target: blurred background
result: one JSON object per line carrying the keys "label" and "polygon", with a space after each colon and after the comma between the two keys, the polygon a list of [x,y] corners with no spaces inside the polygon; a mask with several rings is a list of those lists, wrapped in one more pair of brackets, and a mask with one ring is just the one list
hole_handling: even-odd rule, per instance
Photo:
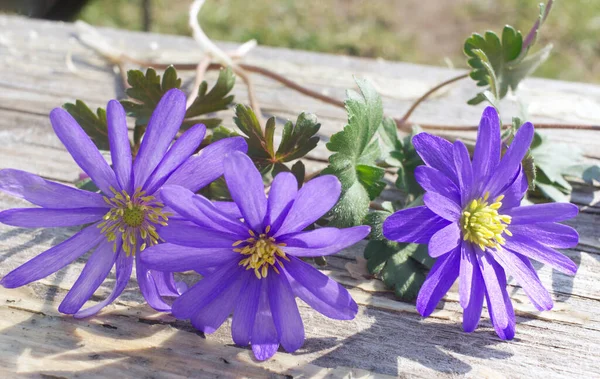
{"label": "blurred background", "polygon": [[[200,19],[202,26],[211,39],[240,42],[255,38],[259,44],[356,56],[369,57],[445,66],[467,67],[461,45],[472,32],[483,32],[488,29],[499,33],[505,24],[512,24],[525,34],[537,18],[539,0],[252,0],[207,0],[201,12]],[[64,20],[80,19],[94,25],[162,33],[188,35],[187,14],[191,1],[175,0],[0,0],[0,12],[20,13],[34,17]],[[555,2],[552,13],[541,31],[540,44],[552,42],[555,47],[549,60],[538,69],[534,76],[585,82],[600,82],[600,0],[560,0]]]}

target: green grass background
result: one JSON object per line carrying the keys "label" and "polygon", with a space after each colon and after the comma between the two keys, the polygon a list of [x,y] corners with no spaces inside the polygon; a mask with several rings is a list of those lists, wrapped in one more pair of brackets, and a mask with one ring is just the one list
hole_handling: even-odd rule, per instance
{"label": "green grass background", "polygon": [[[537,17],[539,1],[531,0],[207,0],[200,14],[201,24],[211,39],[241,42],[254,38],[259,44],[366,57],[375,57],[436,65],[452,65],[456,67],[466,67],[462,46],[466,38],[473,32],[495,31],[499,33],[505,24],[511,24],[526,34]],[[600,0],[558,0],[541,32],[539,44],[554,43],[554,49],[550,59],[537,70],[535,76],[577,81],[600,82]],[[136,30],[142,30],[142,0],[92,0],[78,17],[91,24]],[[188,35],[187,12],[191,1],[179,0],[151,0],[152,17],[151,32]]]}

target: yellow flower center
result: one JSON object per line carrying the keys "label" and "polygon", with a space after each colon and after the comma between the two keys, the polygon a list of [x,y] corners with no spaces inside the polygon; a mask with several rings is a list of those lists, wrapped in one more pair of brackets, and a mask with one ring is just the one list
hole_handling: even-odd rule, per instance
{"label": "yellow flower center", "polygon": [[506,243],[506,239],[502,236],[504,232],[507,236],[513,236],[507,228],[511,221],[511,217],[507,215],[502,215],[498,214],[498,209],[502,206],[501,202],[505,195],[498,196],[492,204],[488,204],[489,192],[486,192],[483,198],[475,199],[463,210],[461,218],[461,226],[463,230],[464,240],[469,241],[478,245],[483,251],[486,247],[495,248]]}
{"label": "yellow flower center", "polygon": [[127,256],[135,255],[139,244],[139,252],[143,251],[148,247],[156,244],[162,240],[156,231],[156,225],[167,226],[168,217],[172,215],[167,212],[163,212],[164,204],[160,202],[153,196],[145,196],[145,192],[139,187],[131,197],[125,190],[119,192],[111,187],[114,196],[111,198],[104,196],[104,200],[111,208],[103,218],[105,220],[97,226],[101,229],[101,233],[105,235],[110,242],[114,242],[113,251],[116,252],[117,248],[117,236],[121,234],[122,240],[122,248],[125,252]]}
{"label": "yellow flower center", "polygon": [[[257,237],[255,231],[249,230],[250,237],[244,240],[240,240],[233,243],[233,251],[248,256],[239,262],[239,266],[244,266],[247,270],[254,269],[255,276],[259,279],[267,277],[269,266],[278,274],[280,273],[275,264],[283,265],[280,259],[282,258],[289,261],[289,259],[281,248],[287,245],[284,243],[277,244],[275,238],[267,236],[270,230],[270,226],[267,226],[264,232]],[[240,245],[245,244],[244,247]]]}

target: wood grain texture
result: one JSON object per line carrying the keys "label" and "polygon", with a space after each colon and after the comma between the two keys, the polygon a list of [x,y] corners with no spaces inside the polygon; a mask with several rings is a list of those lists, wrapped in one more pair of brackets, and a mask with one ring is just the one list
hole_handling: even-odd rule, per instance
{"label": "wood grain texture", "polygon": [[[539,275],[557,303],[551,312],[538,313],[512,279],[508,280],[517,316],[517,337],[510,343],[497,339],[485,312],[480,327],[473,334],[462,333],[457,290],[453,288],[433,316],[422,320],[411,303],[398,302],[380,281],[359,275],[363,242],[330,258],[323,271],[348,287],[361,308],[355,320],[346,322],[330,320],[298,301],[308,337],[303,347],[293,355],[282,351],[265,363],[254,362],[250,350],[235,346],[230,338],[230,320],[212,336],[201,336],[188,323],[152,311],[144,302],[133,281],[120,298],[96,317],[81,321],[59,314],[56,308],[81,271],[86,257],[36,283],[15,290],[0,289],[0,375],[11,378],[16,374],[34,377],[296,377],[300,378],[425,377],[600,377],[600,189],[574,182],[573,202],[580,206],[581,214],[569,223],[581,233],[581,244],[564,252],[579,265],[579,273],[573,278],[539,265]],[[80,98],[92,106],[104,106],[109,99],[123,97],[122,86],[112,67],[76,40],[74,25],[0,16],[0,168],[10,167],[29,171],[67,184],[77,178],[79,170],[51,130],[47,115],[52,108]],[[346,89],[354,86],[352,75],[371,79],[382,94],[387,115],[400,117],[415,99],[436,83],[456,75],[458,71],[433,67],[260,47],[247,56],[247,63],[268,67],[304,85],[343,100]],[[520,93],[534,122],[555,122],[600,124],[600,86],[533,79],[525,81]],[[266,115],[275,115],[281,120],[294,119],[301,110],[316,113],[323,125],[320,134],[324,142],[345,124],[345,112],[294,92],[260,76],[253,76],[258,98]],[[190,38],[101,29],[103,34],[133,55],[168,62],[191,62],[202,57]],[[21,229],[0,225],[0,277],[73,233],[73,229]],[[410,121],[435,124],[476,125],[482,109],[465,105],[475,88],[466,80],[447,89],[419,107]],[[582,149],[591,163],[600,161],[600,136],[592,131],[546,131],[547,136]],[[27,206],[25,202],[0,194],[0,209]],[[112,273],[91,301],[97,301],[107,295],[115,279]],[[508,99],[502,106],[504,116],[517,115],[518,104]],[[236,102],[246,103],[248,97],[243,83],[235,87]],[[309,156],[316,160],[328,158],[323,142]],[[320,161],[310,161],[307,169],[312,173],[325,165]],[[450,128],[444,134],[470,139],[475,135],[455,132]],[[193,82],[193,73],[181,72],[187,87]],[[71,71],[64,61],[70,53],[77,70]],[[232,126],[231,111],[221,112],[227,126]],[[180,278],[193,283],[198,277],[185,273]],[[384,193],[389,199],[400,195],[391,188]],[[216,79],[216,72],[207,75],[209,81]],[[222,47],[234,49],[235,45],[223,43]]]}

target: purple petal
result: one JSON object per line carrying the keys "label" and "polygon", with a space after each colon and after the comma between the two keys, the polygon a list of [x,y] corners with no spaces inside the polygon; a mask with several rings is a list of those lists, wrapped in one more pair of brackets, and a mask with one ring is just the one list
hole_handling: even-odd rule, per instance
{"label": "purple petal", "polygon": [[330,228],[320,228],[315,230],[282,237],[277,241],[287,244],[283,249],[286,254],[302,257],[313,257],[333,254],[353,245],[367,236],[370,231],[370,227],[366,226],[358,226],[344,229]]}
{"label": "purple petal", "polygon": [[303,185],[299,191],[286,217],[276,235],[278,236],[301,231],[309,225],[316,221],[333,207],[338,200],[341,192],[341,184],[335,176],[331,175],[324,175],[311,180]]}
{"label": "purple petal", "polygon": [[224,174],[223,161],[226,155],[234,151],[239,151],[245,153],[247,150],[247,145],[243,137],[233,137],[220,140],[209,145],[201,150],[198,155],[193,156],[189,158],[172,173],[164,184],[180,185],[194,192],[196,192],[206,186]]}
{"label": "purple petal", "polygon": [[233,252],[232,247],[220,248],[201,248],[189,247],[168,243],[162,243],[146,249],[140,256],[143,263],[151,269],[170,272],[181,272],[209,267],[220,266],[242,256],[238,253]]}
{"label": "purple petal", "polygon": [[269,296],[269,301],[274,323],[279,337],[279,342],[287,352],[291,353],[297,350],[303,345],[305,336],[303,323],[289,282],[280,274],[276,274],[267,276]]}
{"label": "purple petal", "polygon": [[414,174],[416,180],[423,189],[427,192],[437,193],[448,198],[456,203],[460,203],[460,193],[458,187],[444,174],[440,171],[425,165],[416,167]]}
{"label": "purple petal", "polygon": [[113,169],[120,187],[130,193],[132,192],[132,158],[131,147],[129,139],[125,111],[122,105],[116,100],[110,100],[107,106],[107,119],[108,135]]}
{"label": "purple petal", "polygon": [[50,208],[59,208],[108,207],[104,201],[102,195],[88,191],[81,190],[45,180],[38,176],[23,171],[11,169],[0,170],[0,190],[13,196],[24,199],[38,206]]}
{"label": "purple petal", "polygon": [[50,114],[50,120],[56,134],[78,165],[105,194],[112,194],[110,187],[119,189],[115,174],[98,150],[90,138],[77,123],[68,112],[60,108],[54,108]]}
{"label": "purple petal", "polygon": [[418,312],[424,317],[429,316],[433,311],[438,303],[447,292],[455,281],[459,274],[460,254],[460,249],[457,249],[451,253],[444,255],[437,259],[421,288],[418,295],[416,304]]}
{"label": "purple petal", "polygon": [[519,235],[506,240],[504,247],[514,252],[519,253],[525,256],[547,265],[563,273],[570,275],[575,275],[577,268],[576,264],[563,254],[551,248],[546,246],[529,236]]}
{"label": "purple petal", "polygon": [[439,230],[450,224],[450,222],[440,217],[434,213],[425,206],[410,208],[401,210],[389,216],[383,223],[383,234],[387,239],[398,242],[424,243],[428,243],[431,237]]}
{"label": "purple petal", "polygon": [[466,147],[462,141],[459,140],[454,143],[453,148],[455,169],[456,169],[461,196],[461,204],[464,208],[471,197],[473,182],[473,173],[469,153]]}
{"label": "purple petal", "polygon": [[231,248],[233,243],[237,240],[235,236],[206,228],[202,228],[194,224],[188,222],[176,220],[170,220],[167,226],[160,228],[159,233],[160,237],[166,241],[172,243],[190,247],[207,248]]}
{"label": "purple petal", "polygon": [[[187,290],[187,285],[183,282],[175,282],[174,276],[172,272],[167,272],[152,270],[151,272],[154,281],[157,287],[158,292],[160,296],[177,297]],[[143,259],[143,253],[141,257]]]}
{"label": "purple petal", "polygon": [[257,360],[262,361],[272,357],[276,352],[279,346],[278,335],[274,323],[269,303],[269,298],[267,284],[267,280],[261,280],[261,285],[259,301],[251,338],[253,352]]}
{"label": "purple petal", "polygon": [[241,222],[237,220],[232,220],[222,213],[207,199],[200,195],[196,195],[192,192],[185,188],[180,186],[173,186],[169,185],[162,188],[160,194],[166,205],[170,206],[174,210],[180,215],[189,220],[202,227],[211,229],[240,236],[248,237],[248,228]]}
{"label": "purple petal", "polygon": [[222,213],[228,216],[229,218],[234,219],[240,219],[243,217],[239,209],[235,203],[236,202],[220,201],[213,201],[214,206]]}
{"label": "purple petal", "polygon": [[501,214],[504,213],[504,210],[520,206],[522,200],[526,193],[528,189],[528,183],[527,178],[522,168],[519,169],[516,177],[512,184],[503,192],[504,198],[502,201],[502,206],[499,210]]}
{"label": "purple petal", "polygon": [[38,208],[16,208],[0,212],[0,222],[8,225],[31,228],[46,227],[62,227],[82,225],[99,221],[108,212],[107,208],[82,208],[60,209]]}
{"label": "purple petal", "polygon": [[246,284],[248,276],[251,272],[244,272],[248,275],[241,275],[234,279],[234,282],[227,287],[221,294],[208,304],[202,308],[201,308],[199,312],[191,318],[191,322],[194,327],[204,333],[209,334],[214,333],[223,323],[233,311],[239,296],[242,284]]}
{"label": "purple petal", "polygon": [[232,152],[224,162],[224,173],[228,188],[233,199],[238,206],[247,224],[256,232],[263,232],[263,221],[265,217],[267,206],[267,200],[264,191],[264,187],[261,175],[250,158],[242,152]]}
{"label": "purple petal", "polygon": [[171,310],[171,305],[166,304],[158,292],[158,289],[153,277],[151,270],[140,260],[140,254],[137,254],[135,258],[136,262],[136,277],[140,291],[149,305],[156,310],[160,312],[167,312]]}
{"label": "purple petal", "polygon": [[496,168],[500,161],[501,148],[502,144],[501,140],[500,121],[498,113],[494,107],[489,106],[484,111],[479,125],[475,149],[472,164],[474,177],[479,178],[487,178]]}
{"label": "purple petal", "polygon": [[273,233],[276,233],[286,217],[293,202],[297,195],[298,189],[298,184],[296,179],[292,173],[282,172],[275,177],[273,181],[269,192],[265,225],[270,225]]}
{"label": "purple petal", "polygon": [[461,245],[461,249],[459,283],[459,295],[460,303],[463,309],[467,308],[471,297],[474,274],[474,268],[477,264],[474,250],[471,243],[465,241]]}
{"label": "purple petal", "polygon": [[513,141],[499,163],[496,169],[492,174],[488,182],[484,187],[484,192],[489,191],[492,199],[497,196],[509,185],[506,178],[513,178],[517,172],[525,155],[530,147],[533,138],[534,130],[532,123],[525,123],[517,132]]}
{"label": "purple petal", "polygon": [[430,256],[436,258],[452,251],[458,247],[461,242],[461,231],[458,223],[451,223],[451,224],[437,231],[431,238],[428,244],[428,251]]}
{"label": "purple petal", "polygon": [[506,288],[500,284],[506,278],[499,278],[498,274],[493,265],[494,263],[492,258],[489,253],[485,252],[482,254],[476,254],[481,272],[486,288],[486,293],[493,307],[491,310],[489,308],[490,316],[494,318],[495,328],[504,329],[508,326],[509,321],[508,317],[508,313],[504,299],[504,295],[506,292]]}
{"label": "purple petal", "polygon": [[248,227],[238,219],[232,219],[226,214],[221,212],[211,201],[204,197],[199,195],[197,195],[192,198],[192,202],[197,208],[202,213],[225,231],[243,237],[241,238],[248,237],[249,233]]}
{"label": "purple petal", "polygon": [[151,174],[156,168],[163,158],[180,127],[185,115],[186,96],[183,92],[177,89],[172,89],[165,93],[154,110],[149,122],[133,166],[134,178],[134,188],[143,187]]}
{"label": "purple petal", "polygon": [[535,236],[535,240],[551,248],[570,248],[574,247],[578,244],[579,236],[576,230],[569,226],[556,223],[549,222],[547,223],[543,223],[520,225],[510,225],[509,229],[515,237],[520,237]]}
{"label": "purple petal", "polygon": [[519,257],[511,252],[501,248],[495,250],[494,254],[495,258],[505,270],[507,272],[512,275],[539,311],[552,309],[553,305],[553,301],[550,295],[542,284],[534,270]]}
{"label": "purple petal", "polygon": [[206,127],[202,124],[197,124],[192,127],[182,134],[180,138],[174,143],[152,174],[145,185],[148,193],[153,193],[167,180],[168,176],[182,164],[186,160],[191,156],[201,143],[205,135]]}
{"label": "purple petal", "polygon": [[[483,301],[485,291],[483,279],[475,256],[473,254],[471,258],[472,266],[472,277],[470,280],[470,291],[468,304],[463,311],[463,330],[468,333],[474,331],[478,326],[482,311]],[[461,294],[461,301],[462,299],[462,292]]]}
{"label": "purple petal", "polygon": [[22,286],[45,277],[61,269],[99,244],[105,237],[99,233],[100,231],[95,224],[85,228],[67,240],[49,249],[20,266],[6,275],[0,282],[6,288],[14,288]]}
{"label": "purple petal", "polygon": [[194,315],[201,309],[212,301],[218,296],[232,283],[234,279],[242,273],[243,269],[238,267],[238,262],[236,261],[222,266],[212,274],[206,276],[178,298],[174,302],[172,308],[172,312],[175,317],[183,319],[191,318]]}
{"label": "purple petal", "polygon": [[134,258],[133,257],[129,257],[121,250],[117,251],[116,268],[116,282],[112,292],[106,299],[99,303],[86,309],[80,311],[75,314],[73,318],[85,318],[94,315],[106,306],[110,304],[121,294],[128,284],[132,270]]}
{"label": "purple petal", "polygon": [[256,315],[258,307],[261,285],[263,281],[255,279],[254,272],[246,271],[244,275],[247,275],[245,285],[240,292],[239,296],[236,297],[237,301],[234,311],[231,329],[232,338],[235,343],[242,346],[246,346],[250,343]]}
{"label": "purple petal", "polygon": [[289,262],[284,263],[283,271],[290,283],[296,296],[297,296],[314,309],[325,316],[335,319],[342,320],[351,320],[357,315],[358,307],[347,290],[342,286],[310,265],[297,258],[292,257]]}
{"label": "purple petal", "polygon": [[455,183],[458,183],[456,173],[453,162],[453,148],[452,144],[443,138],[426,133],[419,133],[413,137],[412,142],[416,150],[419,155],[427,165],[442,172]]}
{"label": "purple petal", "polygon": [[578,213],[578,208],[576,205],[568,203],[548,203],[544,204],[539,204],[517,207],[504,211],[503,213],[512,217],[511,226],[516,225],[538,223],[558,222],[567,220],[575,217]]}
{"label": "purple petal", "polygon": [[[83,270],[72,288],[65,297],[58,308],[59,312],[67,314],[73,314],[79,311],[85,303],[102,283],[108,275],[115,262],[117,254],[113,252],[113,243],[109,242],[102,242],[96,249],[89,258]],[[116,241],[118,247],[121,241]]]}
{"label": "purple petal", "polygon": [[[514,338],[515,330],[515,319],[514,310],[506,288],[506,275],[500,265],[493,261],[491,261],[492,266],[498,279],[500,287],[502,290],[502,298],[497,298],[491,297],[487,287],[485,290],[486,299],[489,315],[496,332],[501,339],[508,340]],[[498,307],[502,309],[506,310],[505,319],[507,319],[507,324],[505,327],[501,327],[496,318],[497,310]]]}
{"label": "purple petal", "polygon": [[423,198],[425,204],[432,212],[445,219],[452,222],[457,221],[460,219],[462,211],[460,205],[441,195],[434,193],[426,193]]}

